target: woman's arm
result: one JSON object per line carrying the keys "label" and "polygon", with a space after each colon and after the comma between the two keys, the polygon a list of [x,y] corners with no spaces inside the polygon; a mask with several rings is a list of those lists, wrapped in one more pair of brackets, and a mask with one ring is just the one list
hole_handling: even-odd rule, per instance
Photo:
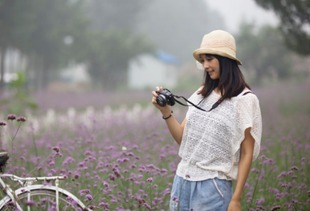
{"label": "woman's arm", "polygon": [[240,202],[244,186],[246,182],[250,169],[253,157],[253,155],[254,145],[255,141],[250,132],[251,128],[249,128],[245,130],[245,138],[243,142],[241,143],[240,154],[240,158],[238,168],[238,173],[237,180],[234,192],[230,203],[228,209],[228,211],[240,211],[241,209],[241,204]]}

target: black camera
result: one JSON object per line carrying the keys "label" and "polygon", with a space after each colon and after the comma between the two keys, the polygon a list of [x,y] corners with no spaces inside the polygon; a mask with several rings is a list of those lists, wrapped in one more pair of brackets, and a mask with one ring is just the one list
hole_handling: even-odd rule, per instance
{"label": "black camera", "polygon": [[163,89],[159,91],[157,91],[158,95],[156,99],[157,104],[163,107],[167,105],[173,106],[175,103],[175,99],[173,94],[167,89]]}

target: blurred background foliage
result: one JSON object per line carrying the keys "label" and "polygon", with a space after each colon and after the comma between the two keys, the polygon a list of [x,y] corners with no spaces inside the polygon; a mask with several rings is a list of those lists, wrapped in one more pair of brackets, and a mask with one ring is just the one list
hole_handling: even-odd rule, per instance
{"label": "blurred background foliage", "polygon": [[305,55],[310,55],[310,38],[309,34],[310,20],[310,0],[302,0],[298,1],[292,0],[274,1],[270,0],[255,0],[259,5],[266,9],[272,10],[279,16],[280,20],[279,29],[283,36],[286,44],[290,48],[300,54]]}
{"label": "blurred background foliage", "polygon": [[25,88],[26,82],[27,82],[25,74],[22,70],[16,73],[17,77],[11,81],[8,85],[8,87],[10,91],[10,95],[9,97],[0,99],[0,104],[5,104],[7,109],[7,112],[13,114],[17,113],[21,113],[23,111],[28,109],[33,110],[37,108],[38,106],[37,104],[33,98]]}
{"label": "blurred background foliage", "polygon": [[[160,0],[148,2],[141,0],[124,1],[120,0],[109,1],[83,0],[29,0],[25,1],[13,0],[0,0],[0,88],[2,97],[6,91],[11,89],[5,81],[5,74],[10,73],[11,69],[6,67],[5,62],[11,51],[17,52],[22,65],[23,74],[27,80],[22,86],[31,97],[31,93],[48,89],[50,83],[58,79],[60,72],[71,64],[85,64],[91,80],[89,89],[109,91],[114,90],[128,90],[128,67],[131,60],[139,55],[147,53],[155,54],[157,50],[161,49],[177,57],[179,61],[178,66],[179,71],[176,89],[183,90],[195,87],[201,82],[201,71],[193,71],[196,67],[191,52],[200,45],[201,37],[208,31],[220,28],[225,29],[225,20],[215,11],[208,7],[209,2],[197,1],[193,2],[172,0],[170,1]],[[287,0],[283,1],[261,0],[254,0],[262,7],[273,11],[278,15],[280,22],[278,27],[268,26],[256,27],[255,24],[244,21],[235,34],[238,48],[238,56],[243,62],[243,68],[247,77],[251,83],[258,86],[266,83],[295,78],[300,79],[309,76],[309,56],[310,52],[309,27],[309,20],[310,0],[299,1]]]}

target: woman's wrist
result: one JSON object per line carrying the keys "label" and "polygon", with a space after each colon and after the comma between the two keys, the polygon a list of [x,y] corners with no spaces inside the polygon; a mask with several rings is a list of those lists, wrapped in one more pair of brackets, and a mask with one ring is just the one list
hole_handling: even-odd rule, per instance
{"label": "woman's wrist", "polygon": [[167,114],[166,112],[164,113],[162,113],[162,118],[165,120],[167,120],[172,117],[172,115],[173,111],[169,111],[171,112]]}
{"label": "woman's wrist", "polygon": [[240,202],[241,200],[241,196],[235,196],[233,195],[231,199],[233,201],[235,201]]}

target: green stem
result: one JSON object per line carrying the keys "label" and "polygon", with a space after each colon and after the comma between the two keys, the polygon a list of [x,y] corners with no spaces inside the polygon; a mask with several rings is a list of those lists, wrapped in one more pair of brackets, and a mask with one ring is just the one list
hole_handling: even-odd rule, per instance
{"label": "green stem", "polygon": [[261,166],[259,175],[256,177],[255,182],[256,180],[254,187],[250,203],[249,204],[248,209],[252,206],[253,200],[256,193],[258,182],[258,177],[259,179],[262,173],[262,166]]}
{"label": "green stem", "polygon": [[[38,150],[36,143],[35,139],[36,141],[35,136],[33,132],[32,136],[32,140],[33,146],[35,153],[36,158],[38,158],[39,155]],[[38,176],[41,176],[41,169],[39,169],[38,174]]]}
{"label": "green stem", "polygon": [[21,124],[20,122],[16,130],[14,135],[11,140],[13,142],[14,141],[21,126]]}

